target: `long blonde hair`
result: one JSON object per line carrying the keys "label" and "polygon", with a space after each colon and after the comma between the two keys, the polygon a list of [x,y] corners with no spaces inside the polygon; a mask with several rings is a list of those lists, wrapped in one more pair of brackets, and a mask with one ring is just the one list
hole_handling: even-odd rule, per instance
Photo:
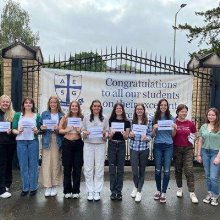
{"label": "long blonde hair", "polygon": [[[4,121],[6,121],[11,122],[13,119],[15,112],[13,108],[12,102],[10,97],[7,95],[2,95],[0,98],[0,104],[4,98],[7,98],[8,99],[10,103],[9,107],[6,111],[4,115]],[[0,107],[1,109],[1,105]]]}

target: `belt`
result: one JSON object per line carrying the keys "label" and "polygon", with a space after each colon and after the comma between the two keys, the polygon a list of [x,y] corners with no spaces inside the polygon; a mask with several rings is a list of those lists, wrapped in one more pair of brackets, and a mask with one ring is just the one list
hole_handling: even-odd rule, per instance
{"label": "belt", "polygon": [[124,143],[126,141],[124,140],[110,140],[111,142],[118,143]]}

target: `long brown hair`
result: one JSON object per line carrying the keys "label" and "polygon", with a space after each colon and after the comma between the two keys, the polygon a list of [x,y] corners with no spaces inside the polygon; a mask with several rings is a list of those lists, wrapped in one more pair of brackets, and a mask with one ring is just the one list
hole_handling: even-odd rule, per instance
{"label": "long brown hair", "polygon": [[78,108],[77,117],[81,118],[82,120],[83,118],[83,116],[81,108],[79,103],[77,103],[79,102],[75,100],[71,102],[70,101],[69,109],[68,107],[68,112],[66,116],[67,117],[72,117],[73,115],[71,109],[71,105],[74,103],[76,103]]}
{"label": "long brown hair", "polygon": [[48,111],[51,111],[50,104],[51,99],[56,99],[57,105],[57,111],[61,113],[63,113],[60,103],[60,102],[57,96],[53,95],[51,96],[50,96],[48,101],[47,106]]}
{"label": "long brown hair", "polygon": [[103,112],[103,108],[100,100],[96,99],[94,100],[93,100],[90,106],[90,110],[91,112],[90,117],[90,121],[91,123],[94,119],[94,115],[92,109],[93,104],[96,102],[98,102],[100,104],[101,108],[99,113],[99,117],[100,121],[103,121],[104,119]]}
{"label": "long brown hair", "polygon": [[117,106],[120,106],[122,109],[122,119],[127,121],[128,120],[125,112],[124,105],[121,103],[118,102],[116,103],[115,104],[112,111],[111,115],[109,119],[109,121],[111,121],[115,119],[116,119],[117,116],[115,111],[116,111]]}
{"label": "long brown hair", "polygon": [[147,116],[145,107],[143,103],[137,103],[135,107],[133,115],[132,124],[138,124],[138,117],[136,111],[137,107],[140,106],[143,108],[144,112],[142,116],[142,123],[140,124],[146,125],[148,122],[148,117]]}
{"label": "long brown hair", "polygon": [[211,122],[207,119],[209,118],[207,117],[209,112],[212,111],[215,113],[216,117],[215,124],[214,122],[214,127],[213,131],[216,133],[220,131],[220,119],[219,112],[217,108],[212,108],[208,109],[208,110],[206,114],[206,123],[208,124]]}
{"label": "long brown hair", "polygon": [[154,118],[153,124],[157,124],[158,120],[162,119],[161,118],[161,115],[160,106],[163,101],[165,101],[167,104],[167,109],[165,113],[166,120],[167,118],[168,120],[171,119],[171,116],[169,108],[169,104],[167,100],[166,99],[162,99],[160,100],[159,101],[157,105],[157,108],[155,113]]}

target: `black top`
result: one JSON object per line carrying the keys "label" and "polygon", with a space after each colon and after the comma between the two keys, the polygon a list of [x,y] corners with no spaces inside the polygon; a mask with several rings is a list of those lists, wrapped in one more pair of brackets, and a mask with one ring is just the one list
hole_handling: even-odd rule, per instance
{"label": "black top", "polygon": [[[16,137],[15,135],[11,133],[12,134],[7,134],[7,132],[0,132],[0,144],[15,144],[16,142],[15,137]],[[0,108],[0,122],[3,122],[4,120],[4,114],[5,114]],[[12,126],[12,121],[11,123],[11,128]]]}
{"label": "black top", "polygon": [[[129,121],[127,120],[121,119],[123,120],[116,119],[112,119],[114,120],[109,120],[109,127],[111,127],[111,123],[114,122],[124,123],[124,132],[127,128],[131,128],[131,125]],[[121,132],[115,132],[115,133],[112,138],[112,140],[124,140],[123,135],[122,136]]]}

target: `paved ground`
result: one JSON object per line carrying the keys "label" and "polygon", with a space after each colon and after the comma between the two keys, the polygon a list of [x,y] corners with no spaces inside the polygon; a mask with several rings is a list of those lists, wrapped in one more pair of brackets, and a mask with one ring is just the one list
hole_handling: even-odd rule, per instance
{"label": "paved ground", "polygon": [[162,204],[153,200],[153,196],[155,189],[155,183],[153,179],[153,168],[147,168],[146,175],[147,173],[145,184],[143,190],[143,197],[141,203],[136,203],[130,196],[133,186],[131,178],[130,168],[127,168],[126,171],[123,192],[123,201],[112,201],[108,198],[110,194],[109,189],[108,171],[106,174],[104,187],[100,202],[88,202],[86,198],[85,187],[84,180],[82,183],[81,190],[82,188],[81,197],[79,200],[68,200],[63,198],[62,187],[59,188],[59,192],[57,196],[52,198],[44,198],[44,189],[39,189],[37,195],[34,197],[20,197],[20,182],[19,171],[15,170],[14,173],[14,182],[11,191],[13,195],[10,199],[0,199],[0,220],[51,220],[71,219],[78,220],[97,220],[101,219],[105,220],[131,220],[136,220],[149,219],[154,220],[158,219],[197,220],[201,220],[205,219],[214,220],[220,219],[220,206],[216,207],[202,203],[202,200],[206,194],[206,190],[204,182],[203,170],[200,168],[196,168],[196,193],[199,200],[199,204],[192,204],[189,198],[189,194],[186,187],[186,183],[184,186],[184,196],[180,199],[175,196],[176,187],[175,182],[173,177],[173,173],[167,193],[167,204]]}

